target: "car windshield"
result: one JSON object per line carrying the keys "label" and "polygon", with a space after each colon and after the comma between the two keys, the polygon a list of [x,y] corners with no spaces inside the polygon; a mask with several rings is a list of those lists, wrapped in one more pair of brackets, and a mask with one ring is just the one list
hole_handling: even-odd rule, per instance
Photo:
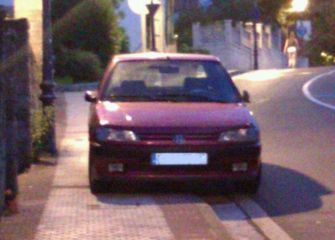
{"label": "car windshield", "polygon": [[232,82],[228,74],[219,62],[211,61],[198,61],[182,60],[178,61],[168,60],[149,60],[145,61],[135,61],[121,62],[117,64],[111,73],[102,93],[102,100],[121,101],[161,101],[184,102],[214,102],[235,103],[241,101],[239,93]]}

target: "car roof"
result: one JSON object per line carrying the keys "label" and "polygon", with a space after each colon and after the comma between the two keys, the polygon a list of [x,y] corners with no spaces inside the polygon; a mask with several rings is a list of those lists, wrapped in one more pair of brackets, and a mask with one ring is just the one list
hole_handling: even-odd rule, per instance
{"label": "car roof", "polygon": [[139,53],[125,54],[115,55],[113,59],[113,62],[131,61],[150,60],[182,60],[201,61],[211,61],[220,62],[219,58],[216,57],[212,55],[202,54],[177,53],[172,53],[150,52],[145,52],[143,53]]}

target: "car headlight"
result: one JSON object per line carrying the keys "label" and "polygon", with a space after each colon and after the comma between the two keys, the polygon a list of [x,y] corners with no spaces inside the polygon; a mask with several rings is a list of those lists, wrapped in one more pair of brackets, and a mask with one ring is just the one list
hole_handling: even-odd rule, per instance
{"label": "car headlight", "polygon": [[219,141],[227,143],[232,142],[244,143],[245,142],[255,142],[259,141],[259,132],[257,128],[253,126],[252,127],[246,128],[236,129],[232,130],[228,130],[220,134]]}
{"label": "car headlight", "polygon": [[132,131],[122,130],[117,130],[109,128],[101,127],[100,127],[96,129],[96,137],[98,141],[127,141],[134,142],[139,141],[139,139],[136,134]]}

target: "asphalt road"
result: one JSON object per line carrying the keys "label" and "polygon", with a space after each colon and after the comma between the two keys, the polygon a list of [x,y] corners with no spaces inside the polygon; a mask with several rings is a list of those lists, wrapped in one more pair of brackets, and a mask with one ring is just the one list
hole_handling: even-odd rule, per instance
{"label": "asphalt road", "polygon": [[[280,227],[294,239],[300,240],[335,239],[335,197],[334,193],[335,187],[335,113],[334,109],[324,107],[308,100],[301,90],[309,80],[316,76],[335,69],[329,68],[319,68],[315,69],[306,69],[260,72],[239,76],[235,80],[240,89],[247,89],[253,98],[250,107],[255,114],[262,129],[264,173],[259,194],[254,199]],[[309,94],[319,101],[335,107],[335,73],[321,78],[309,85]]]}

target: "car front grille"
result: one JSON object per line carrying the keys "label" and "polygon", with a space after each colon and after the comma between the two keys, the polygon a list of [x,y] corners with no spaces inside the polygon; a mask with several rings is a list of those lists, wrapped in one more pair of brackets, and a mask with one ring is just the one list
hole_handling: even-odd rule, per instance
{"label": "car front grille", "polygon": [[207,134],[200,133],[202,134],[196,133],[179,134],[161,133],[140,133],[142,134],[138,134],[139,138],[143,141],[174,141],[177,136],[182,136],[185,140],[186,141],[215,141],[219,138],[219,134],[215,134],[209,133],[211,134],[205,133]]}

